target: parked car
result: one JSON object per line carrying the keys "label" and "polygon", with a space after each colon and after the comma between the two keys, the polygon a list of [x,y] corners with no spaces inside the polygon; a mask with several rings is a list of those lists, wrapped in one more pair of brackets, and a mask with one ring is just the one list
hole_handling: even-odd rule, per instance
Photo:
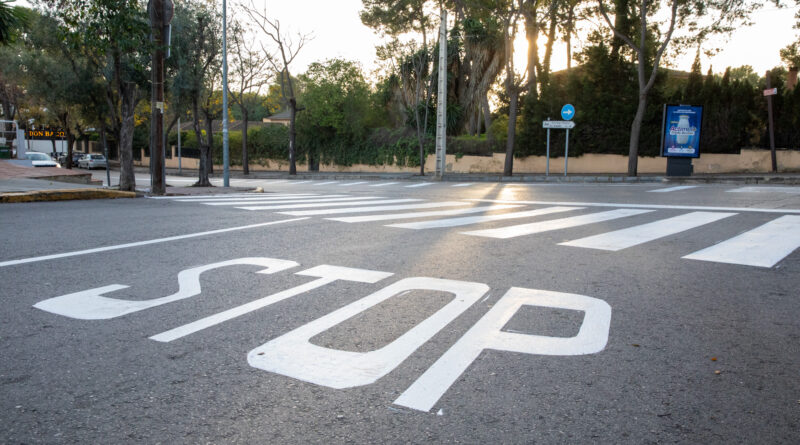
{"label": "parked car", "polygon": [[[72,156],[72,162],[71,166],[76,167],[78,166],[78,163],[81,158],[86,155],[86,153],[77,151],[73,151]],[[58,162],[63,165],[67,165],[67,155],[68,154],[64,153],[58,157]]]}
{"label": "parked car", "polygon": [[88,154],[82,157],[78,162],[78,166],[81,168],[93,169],[94,168],[105,168],[107,165],[107,161],[104,155],[98,154]]}
{"label": "parked car", "polygon": [[55,167],[59,168],[62,166],[60,164],[52,159],[52,157],[47,154],[38,152],[30,152],[26,153],[26,160],[31,160],[34,167]]}

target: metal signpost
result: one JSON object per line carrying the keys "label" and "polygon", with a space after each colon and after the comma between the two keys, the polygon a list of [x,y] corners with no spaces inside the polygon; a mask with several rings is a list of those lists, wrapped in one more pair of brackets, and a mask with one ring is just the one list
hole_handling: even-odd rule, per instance
{"label": "metal signpost", "polygon": [[546,176],[549,176],[550,144],[550,129],[566,129],[565,149],[564,172],[564,176],[567,176],[568,166],[568,152],[569,130],[570,129],[575,127],[575,123],[571,121],[575,114],[575,110],[571,103],[563,106],[561,111],[562,121],[550,121],[552,120],[543,121],[543,128],[547,129],[546,167]]}

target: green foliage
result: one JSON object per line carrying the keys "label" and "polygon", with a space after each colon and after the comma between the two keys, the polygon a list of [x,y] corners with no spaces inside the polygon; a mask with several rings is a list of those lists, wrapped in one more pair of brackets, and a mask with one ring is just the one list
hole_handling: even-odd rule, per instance
{"label": "green foliage", "polygon": [[335,59],[312,64],[306,73],[301,77],[305,84],[305,90],[301,98],[300,105],[305,108],[297,117],[298,142],[300,151],[308,156],[312,166],[319,162],[346,165],[352,164],[352,148],[360,144],[363,140],[372,124],[370,89],[364,78],[359,66],[352,62],[339,59]]}

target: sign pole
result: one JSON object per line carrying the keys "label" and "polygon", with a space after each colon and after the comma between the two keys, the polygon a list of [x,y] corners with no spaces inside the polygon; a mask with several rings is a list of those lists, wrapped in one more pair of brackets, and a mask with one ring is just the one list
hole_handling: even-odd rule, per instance
{"label": "sign pole", "polygon": [[[772,94],[767,96],[768,108],[768,119],[769,133],[771,156],[772,170],[773,174],[777,172],[777,163],[775,147],[774,136],[773,106],[772,105]],[[771,75],[770,71],[766,71],[766,86],[768,90],[771,89]]]}
{"label": "sign pole", "polygon": [[223,88],[222,95],[223,119],[222,117],[223,131],[223,187],[230,187],[229,158],[229,140],[228,117],[228,76],[227,53],[227,9],[226,0],[223,0],[222,7],[223,11],[222,24],[223,31],[222,40],[222,66],[223,70],[222,75]]}
{"label": "sign pole", "polygon": [[568,158],[568,150],[569,132],[569,128],[566,129],[565,150],[564,171],[564,176],[567,176]]}
{"label": "sign pole", "polygon": [[550,143],[550,130],[548,127],[547,132],[547,138],[546,159],[546,176],[549,176],[549,167],[550,149],[549,151]]}
{"label": "sign pole", "polygon": [[181,127],[180,118],[179,116],[177,123],[178,127],[177,142],[178,164],[179,170],[179,175],[183,174],[182,173],[182,166],[181,161],[182,163],[181,152]]}

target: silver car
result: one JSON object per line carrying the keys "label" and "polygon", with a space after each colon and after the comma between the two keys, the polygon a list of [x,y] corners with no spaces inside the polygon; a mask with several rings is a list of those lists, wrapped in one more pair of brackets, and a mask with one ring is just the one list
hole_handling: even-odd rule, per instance
{"label": "silver car", "polygon": [[96,168],[105,168],[107,165],[107,161],[104,155],[98,154],[88,154],[81,158],[78,162],[78,166],[81,168],[93,169]]}
{"label": "silver car", "polygon": [[38,152],[29,152],[25,154],[27,160],[31,160],[34,167],[55,167],[59,168],[61,167],[59,163],[52,159],[52,157],[47,154]]}

